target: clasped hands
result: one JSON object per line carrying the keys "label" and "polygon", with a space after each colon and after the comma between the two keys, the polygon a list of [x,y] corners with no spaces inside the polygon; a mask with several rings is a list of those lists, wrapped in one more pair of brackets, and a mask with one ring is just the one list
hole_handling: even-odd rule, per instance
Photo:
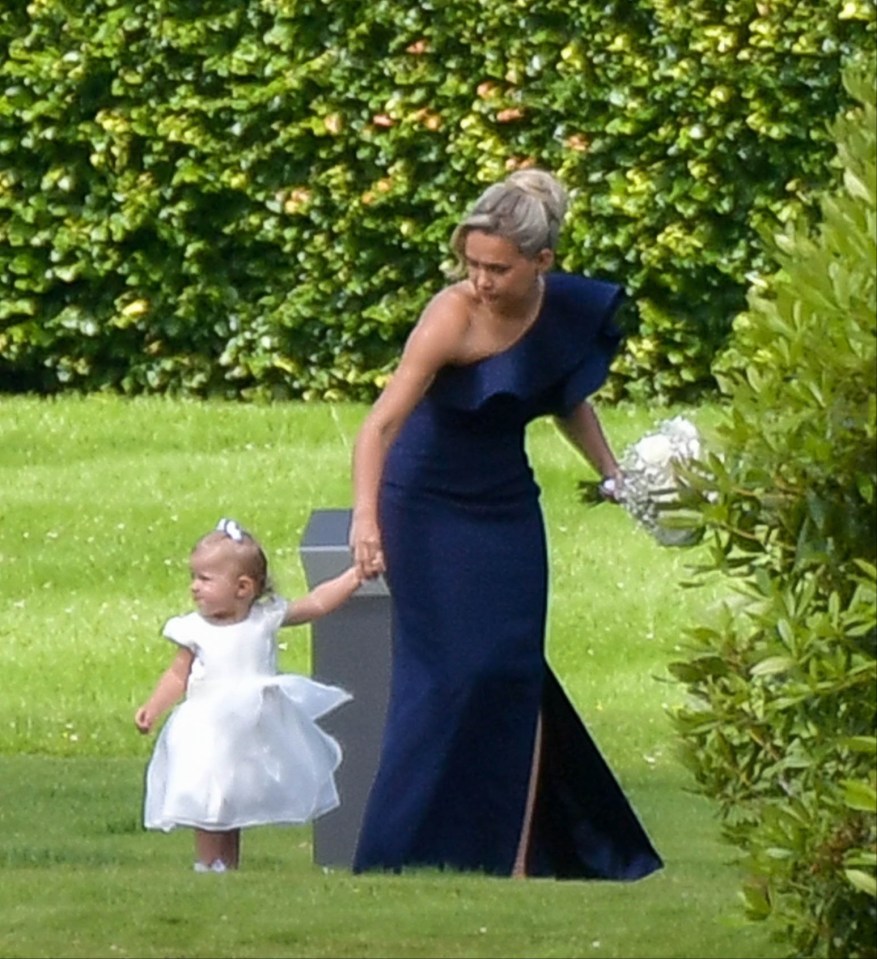
{"label": "clasped hands", "polygon": [[385,572],[385,565],[380,533],[377,523],[358,521],[354,520],[351,526],[350,539],[349,543],[353,560],[362,578],[366,580],[373,579]]}

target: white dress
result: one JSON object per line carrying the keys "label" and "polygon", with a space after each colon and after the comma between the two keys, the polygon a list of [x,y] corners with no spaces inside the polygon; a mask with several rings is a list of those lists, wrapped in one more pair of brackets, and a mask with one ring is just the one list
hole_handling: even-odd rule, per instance
{"label": "white dress", "polygon": [[266,824],[301,824],[310,821],[340,804],[333,774],[341,761],[341,746],[314,721],[351,698],[346,691],[294,674],[278,673],[276,635],[288,604],[277,597],[254,605],[246,621],[225,625],[212,625],[196,612],[171,618],[164,627],[164,636],[195,653],[185,699],[173,710],[158,737],[146,773],[144,827],[169,831],[178,826],[220,831]]}

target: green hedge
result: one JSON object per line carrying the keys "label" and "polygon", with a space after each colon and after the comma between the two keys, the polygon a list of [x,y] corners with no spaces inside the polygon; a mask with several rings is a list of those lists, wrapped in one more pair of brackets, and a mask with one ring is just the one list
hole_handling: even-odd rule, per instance
{"label": "green hedge", "polygon": [[628,347],[613,371],[611,394],[688,400],[714,384],[710,367],[744,301],[747,275],[766,266],[759,230],[770,219],[806,207],[827,176],[832,153],[825,126],[847,100],[839,70],[853,50],[875,50],[874,0],[688,0],[619,0],[598,5],[579,0],[459,0],[438,4],[301,0],[86,0],[32,0],[0,11],[0,375],[5,388],[145,391],[365,399],[381,384],[421,306],[443,281],[446,242],[456,218],[487,182],[524,163],[555,169],[575,192],[560,263],[567,268],[620,279],[632,293]]}
{"label": "green hedge", "polygon": [[719,430],[722,456],[711,457],[698,511],[710,533],[711,557],[701,572],[725,576],[729,597],[712,618],[691,630],[688,658],[671,666],[689,695],[687,705],[674,713],[687,760],[701,789],[720,804],[726,836],[744,852],[748,876],[744,892],[749,916],[770,921],[799,957],[871,959],[877,955],[877,783],[875,776],[877,697],[877,355],[874,344],[877,307],[877,118],[874,62],[870,61],[847,77],[860,108],[843,113],[834,126],[840,167],[835,185],[821,197],[818,230],[794,223],[775,232],[776,272],[750,289],[747,310],[736,319],[732,348],[717,371],[729,410]]}

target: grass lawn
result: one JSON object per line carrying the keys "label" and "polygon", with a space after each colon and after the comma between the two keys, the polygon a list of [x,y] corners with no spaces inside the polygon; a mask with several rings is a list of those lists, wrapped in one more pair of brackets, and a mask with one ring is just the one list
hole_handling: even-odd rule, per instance
{"label": "grass lawn", "polygon": [[[720,842],[711,805],[696,794],[676,755],[666,708],[682,696],[666,673],[685,629],[716,596],[681,586],[698,552],[658,548],[619,508],[580,506],[574,486],[590,473],[546,422],[535,423],[528,439],[543,499],[553,557],[548,654],[666,862],[664,871],[635,884],[508,880],[423,872],[395,877],[350,875],[346,870],[326,870],[313,863],[310,828],[262,828],[244,833],[242,870],[222,877],[193,874],[191,833],[149,834],[141,829],[142,773],[153,742],[135,732],[131,716],[173,654],[158,632],[166,617],[189,609],[186,562],[191,543],[223,515],[235,517],[264,542],[279,591],[291,596],[305,587],[298,547],[312,509],[348,507],[350,442],[365,408],[353,405],[243,405],[100,398],[0,398],[0,668],[3,679],[0,718],[0,957],[463,957],[781,957],[765,928],[742,919],[733,850]],[[604,425],[618,451],[674,410],[655,411],[625,406],[603,411]],[[282,668],[309,672],[309,630],[286,631]],[[716,410],[689,411],[707,432]]]}

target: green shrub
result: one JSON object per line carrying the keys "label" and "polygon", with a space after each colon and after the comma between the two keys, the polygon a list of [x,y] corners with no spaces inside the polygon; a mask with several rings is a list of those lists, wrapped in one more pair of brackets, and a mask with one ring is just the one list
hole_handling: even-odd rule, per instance
{"label": "green shrub", "polygon": [[561,265],[621,280],[633,296],[628,347],[613,371],[610,393],[687,401],[714,385],[711,365],[744,301],[747,272],[764,267],[760,224],[807,208],[832,156],[825,124],[846,100],[839,69],[851,52],[875,48],[875,12],[872,0],[689,0],[613,0],[597,5],[579,0],[468,0],[420,5],[384,0],[365,5],[351,0],[153,0],[37,0],[0,9],[0,373],[8,387],[368,399],[383,382],[418,311],[444,280],[440,267],[454,220],[487,182],[524,163],[554,168],[575,191]]}
{"label": "green shrub", "polygon": [[749,916],[770,919],[799,956],[870,957],[877,955],[875,918],[877,817],[874,764],[877,621],[875,598],[877,447],[875,440],[875,311],[877,307],[877,166],[874,61],[869,59],[846,73],[846,83],[860,106],[842,113],[831,129],[837,143],[837,186],[820,197],[818,229],[791,222],[775,236],[777,272],[752,284],[747,310],[735,320],[733,346],[715,370],[730,405],[718,431],[721,454],[708,457],[709,480],[691,476],[712,555],[700,573],[724,576],[730,588],[714,619],[691,630],[689,657],[671,667],[690,695],[690,703],[672,713],[699,789],[718,801],[727,837],[745,853],[749,876],[744,892]]}

